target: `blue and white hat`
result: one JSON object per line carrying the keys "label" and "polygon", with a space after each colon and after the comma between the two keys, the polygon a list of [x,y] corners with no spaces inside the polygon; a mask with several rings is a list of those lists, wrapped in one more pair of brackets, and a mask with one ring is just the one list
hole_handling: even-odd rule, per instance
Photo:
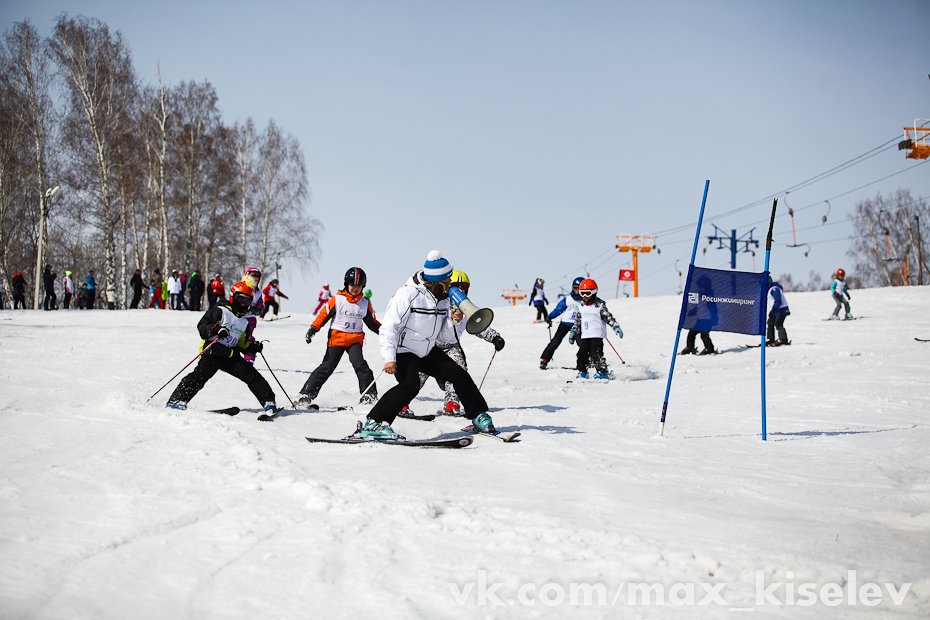
{"label": "blue and white hat", "polygon": [[443,257],[440,251],[433,250],[428,253],[423,269],[424,279],[430,282],[437,282],[451,278],[453,268],[449,261]]}

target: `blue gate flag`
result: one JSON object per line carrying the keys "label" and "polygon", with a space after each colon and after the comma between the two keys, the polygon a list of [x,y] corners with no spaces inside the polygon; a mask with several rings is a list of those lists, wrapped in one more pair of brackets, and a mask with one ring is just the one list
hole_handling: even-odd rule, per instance
{"label": "blue gate flag", "polygon": [[750,335],[764,335],[765,317],[769,272],[756,273],[703,268],[690,265],[684,294],[686,298],[680,315],[679,329],[689,329],[701,331],[716,331],[740,333]]}

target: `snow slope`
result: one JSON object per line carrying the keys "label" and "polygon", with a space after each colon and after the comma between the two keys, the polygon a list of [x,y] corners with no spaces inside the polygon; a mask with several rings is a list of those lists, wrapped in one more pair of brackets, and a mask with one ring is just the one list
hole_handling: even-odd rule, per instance
{"label": "snow slope", "polygon": [[[146,398],[196,354],[195,312],[0,312],[3,393],[0,397],[0,614],[4,619],[353,618],[702,617],[763,617],[926,618],[930,612],[930,397],[927,387],[930,347],[913,337],[930,338],[930,287],[853,291],[854,322],[824,322],[833,305],[828,293],[789,294],[791,347],[767,350],[768,442],[760,441],[759,350],[741,347],[759,339],[735,334],[713,334],[722,356],[678,357],[664,438],[656,436],[681,298],[659,297],[609,302],[627,337],[611,338],[627,365],[606,349],[617,380],[608,384],[571,382],[574,357],[566,340],[547,372],[536,368],[548,334],[527,306],[497,308],[494,325],[508,341],[491,366],[483,389],[499,428],[523,431],[523,442],[509,445],[480,437],[466,450],[308,444],[304,435],[340,437],[352,431],[359,413],[299,412],[266,424],[255,421],[258,407],[244,385],[221,373],[191,402],[204,409],[237,404],[248,409],[237,417],[162,408],[174,383],[147,405]],[[268,360],[292,398],[322,357],[324,342],[303,343],[308,315],[260,325]],[[345,359],[320,395],[320,404],[351,405],[359,389],[350,365]],[[461,420],[442,417],[433,423],[398,420],[394,427],[411,438],[460,429]],[[472,375],[480,382],[494,349],[471,336],[465,342]],[[420,414],[434,411],[442,396],[432,381],[412,405]],[[365,354],[377,374],[381,364],[375,336],[369,335]],[[377,383],[383,393],[393,382],[385,374]]]}

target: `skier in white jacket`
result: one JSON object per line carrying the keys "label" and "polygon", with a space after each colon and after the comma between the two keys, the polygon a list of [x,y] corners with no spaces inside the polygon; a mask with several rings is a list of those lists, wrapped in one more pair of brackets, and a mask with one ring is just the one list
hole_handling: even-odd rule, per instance
{"label": "skier in white jacket", "polygon": [[468,373],[438,347],[436,343],[455,344],[457,340],[450,314],[448,294],[453,268],[437,249],[428,254],[422,271],[415,273],[392,297],[385,312],[379,333],[381,354],[385,361],[384,372],[394,375],[398,383],[380,398],[357,433],[361,437],[380,439],[401,439],[390,426],[399,412],[415,398],[420,389],[419,373],[424,373],[441,381],[452,383],[462,402],[466,418],[470,419],[478,432],[495,432],[493,422],[487,411],[488,405]]}

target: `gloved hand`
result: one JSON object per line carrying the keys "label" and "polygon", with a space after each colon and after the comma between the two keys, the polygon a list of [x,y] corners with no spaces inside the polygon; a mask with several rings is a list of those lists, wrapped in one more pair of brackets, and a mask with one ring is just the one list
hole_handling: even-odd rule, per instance
{"label": "gloved hand", "polygon": [[575,342],[575,334],[574,330],[570,330],[568,334],[568,339],[570,344],[574,344]]}
{"label": "gloved hand", "polygon": [[312,340],[313,336],[317,331],[315,327],[311,326],[308,330],[306,334],[305,339],[306,343],[310,344]]}
{"label": "gloved hand", "polygon": [[618,335],[618,337],[622,339],[623,337],[623,332],[620,326],[618,325],[614,325],[613,328],[614,332]]}
{"label": "gloved hand", "polygon": [[259,341],[252,341],[247,345],[246,350],[249,353],[260,353],[263,349],[263,343]]}
{"label": "gloved hand", "polygon": [[551,327],[552,325],[552,319],[547,316],[544,318],[546,319],[547,327]]}
{"label": "gloved hand", "polygon": [[497,352],[503,349],[505,345],[504,339],[499,335],[498,335],[493,338],[491,342]]}
{"label": "gloved hand", "polygon": [[222,340],[229,336],[229,332],[227,328],[223,327],[221,327],[216,333],[216,339],[218,340]]}

